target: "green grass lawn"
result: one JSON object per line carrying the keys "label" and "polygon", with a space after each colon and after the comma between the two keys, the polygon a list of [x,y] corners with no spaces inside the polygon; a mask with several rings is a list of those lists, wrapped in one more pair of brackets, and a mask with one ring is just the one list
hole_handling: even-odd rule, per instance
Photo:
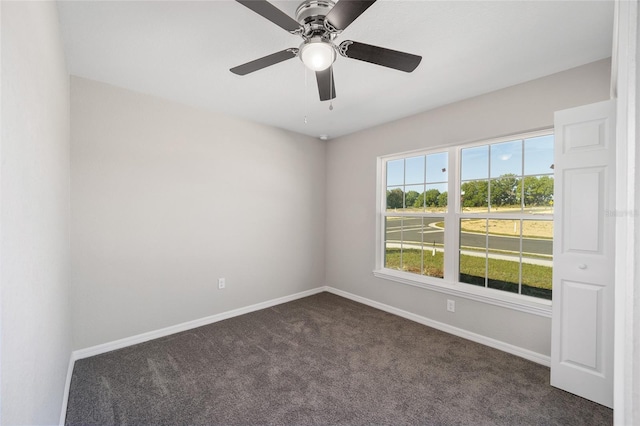
{"label": "green grass lawn", "polygon": [[422,251],[418,249],[405,249],[402,253],[402,260],[401,258],[401,249],[387,249],[385,266],[390,269],[395,269],[418,274],[421,274],[434,277],[443,278],[444,270],[444,257],[442,252],[436,252],[434,257],[431,250],[425,250],[424,263],[423,267],[425,271],[421,271],[421,263]]}
{"label": "green grass lawn", "polygon": [[[485,286],[485,275],[488,279],[488,287],[518,293],[519,272],[520,262],[488,258],[488,274],[486,274],[487,263],[484,257],[461,255],[460,262],[460,281],[467,283],[481,286]],[[390,269],[394,269],[433,277],[444,278],[444,257],[442,252],[437,252],[433,256],[431,250],[424,250],[424,263],[421,270],[422,251],[418,249],[406,249],[402,251],[398,249],[386,249],[385,266]],[[522,294],[548,299],[551,299],[552,283],[552,267],[522,263]]]}

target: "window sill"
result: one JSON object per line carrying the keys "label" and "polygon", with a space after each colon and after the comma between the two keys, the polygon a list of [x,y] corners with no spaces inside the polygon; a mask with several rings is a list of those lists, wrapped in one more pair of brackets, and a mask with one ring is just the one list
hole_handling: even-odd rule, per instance
{"label": "window sill", "polygon": [[474,286],[460,283],[453,283],[434,278],[419,276],[389,269],[379,269],[373,271],[373,275],[378,278],[389,280],[446,294],[506,308],[531,314],[551,318],[551,301],[535,299],[531,297],[507,293],[503,291]]}

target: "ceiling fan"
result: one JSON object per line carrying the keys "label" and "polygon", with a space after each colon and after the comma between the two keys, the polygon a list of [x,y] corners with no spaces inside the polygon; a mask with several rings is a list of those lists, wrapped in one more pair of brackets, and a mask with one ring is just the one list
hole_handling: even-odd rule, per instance
{"label": "ceiling fan", "polygon": [[419,64],[422,58],[416,55],[393,50],[349,40],[343,41],[337,46],[333,40],[377,0],[340,0],[336,3],[332,0],[305,0],[297,7],[295,20],[266,0],[235,0],[243,5],[292,34],[301,36],[303,40],[299,47],[286,49],[229,69],[237,75],[245,75],[298,56],[307,68],[315,72],[321,101],[331,100],[336,97],[332,66],[337,57],[337,53],[344,57],[363,61],[411,73]]}

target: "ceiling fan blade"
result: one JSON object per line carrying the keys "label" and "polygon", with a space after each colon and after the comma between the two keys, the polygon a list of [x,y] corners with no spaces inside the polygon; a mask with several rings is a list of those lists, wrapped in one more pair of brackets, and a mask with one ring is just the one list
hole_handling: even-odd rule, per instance
{"label": "ceiling fan blade", "polygon": [[345,29],[356,19],[372,5],[377,0],[339,0],[326,16],[325,19],[325,25],[331,32],[339,32]]}
{"label": "ceiling fan blade", "polygon": [[252,61],[235,67],[229,70],[233,73],[242,76],[278,63],[296,57],[298,53],[298,49],[294,48],[290,48]]}
{"label": "ceiling fan blade", "polygon": [[322,101],[330,100],[336,98],[334,79],[332,69],[332,67],[330,67],[325,70],[321,71],[316,71],[316,76],[318,87],[320,99]]}
{"label": "ceiling fan blade", "polygon": [[298,31],[301,28],[298,22],[267,1],[265,0],[235,0],[239,3],[284,29],[289,32],[294,33]]}
{"label": "ceiling fan blade", "polygon": [[422,57],[420,56],[375,46],[348,40],[341,43],[338,50],[342,56],[367,62],[407,72],[412,72],[420,64]]}

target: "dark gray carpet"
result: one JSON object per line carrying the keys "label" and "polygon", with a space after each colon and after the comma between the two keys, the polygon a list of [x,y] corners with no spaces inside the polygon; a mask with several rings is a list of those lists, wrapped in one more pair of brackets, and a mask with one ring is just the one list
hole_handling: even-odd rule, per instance
{"label": "dark gray carpet", "polygon": [[98,356],[77,361],[73,372],[66,421],[67,425],[112,424],[390,424],[470,425],[612,425],[612,410],[549,386],[549,369],[526,360],[398,317],[328,293],[321,294]]}

